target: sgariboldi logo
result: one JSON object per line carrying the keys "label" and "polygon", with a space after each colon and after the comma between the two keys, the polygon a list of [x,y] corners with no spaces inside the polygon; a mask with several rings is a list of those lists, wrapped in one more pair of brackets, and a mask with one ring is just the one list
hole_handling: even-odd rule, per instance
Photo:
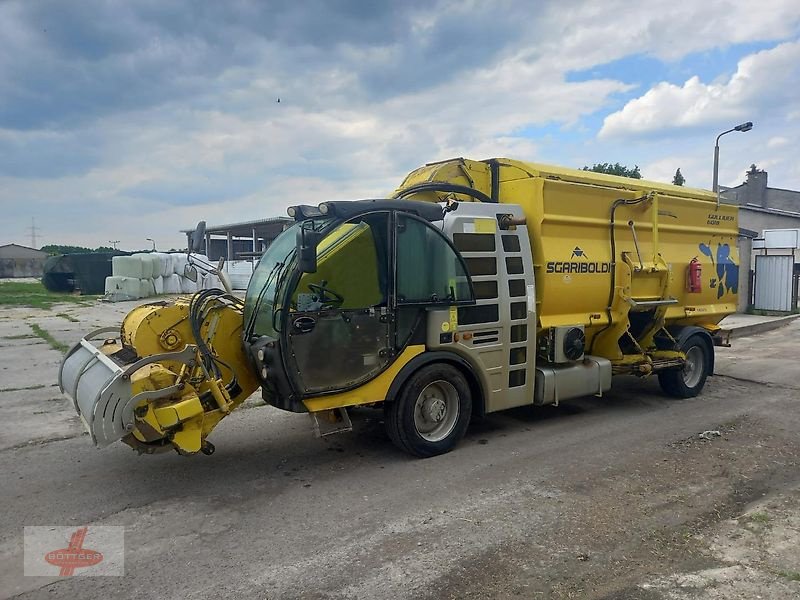
{"label": "sgariboldi logo", "polygon": [[[585,252],[577,245],[573,250],[569,261],[551,261],[546,263],[546,273],[564,274],[571,273],[579,274],[602,273],[609,273],[611,269],[611,264],[607,262],[598,262],[590,261]],[[572,260],[574,259],[583,259],[581,260]]]}
{"label": "sgariboldi logo", "polygon": [[82,547],[88,531],[88,527],[83,527],[76,530],[71,536],[67,547],[60,549],[50,551],[45,554],[44,559],[47,563],[60,568],[59,576],[71,576],[75,574],[75,569],[90,567],[98,564],[103,561],[103,554],[97,551]]}

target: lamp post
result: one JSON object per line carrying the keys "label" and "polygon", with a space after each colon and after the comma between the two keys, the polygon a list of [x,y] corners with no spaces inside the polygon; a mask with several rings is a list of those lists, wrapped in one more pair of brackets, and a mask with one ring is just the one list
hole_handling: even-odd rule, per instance
{"label": "lamp post", "polygon": [[754,123],[747,121],[719,134],[716,139],[714,153],[713,180],[712,189],[717,195],[717,204],[719,204],[719,191],[718,180],[719,158],[719,140],[724,135],[735,131],[744,132],[750,131]]}
{"label": "lamp post", "polygon": [[152,251],[155,252],[156,250],[156,242],[151,238],[146,238],[146,240],[151,242],[153,247],[152,246]]}

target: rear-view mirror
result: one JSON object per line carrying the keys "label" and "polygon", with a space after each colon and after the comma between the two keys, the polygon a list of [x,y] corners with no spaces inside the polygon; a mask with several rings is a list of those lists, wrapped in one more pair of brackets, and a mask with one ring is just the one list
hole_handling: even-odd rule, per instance
{"label": "rear-view mirror", "polygon": [[297,233],[297,246],[298,266],[300,271],[304,273],[315,273],[317,270],[317,247],[322,237],[321,233],[313,229],[302,226]]}
{"label": "rear-view mirror", "polygon": [[189,264],[185,264],[183,276],[194,282],[197,282],[198,276],[198,272],[195,266]]}
{"label": "rear-view mirror", "polygon": [[206,221],[200,221],[191,235],[190,246],[190,251],[193,253],[201,253],[204,249],[206,226]]}

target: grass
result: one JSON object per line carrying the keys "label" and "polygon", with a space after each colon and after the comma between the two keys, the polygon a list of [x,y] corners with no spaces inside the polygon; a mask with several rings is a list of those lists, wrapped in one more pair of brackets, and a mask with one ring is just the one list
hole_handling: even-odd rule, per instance
{"label": "grass", "polygon": [[66,353],[69,347],[55,339],[49,332],[36,323],[31,323],[30,326],[33,331],[37,336],[45,341],[54,349],[62,353]]}
{"label": "grass", "polygon": [[22,306],[45,309],[50,309],[54,304],[67,303],[82,305],[88,304],[97,296],[83,296],[67,293],[58,293],[49,291],[39,282],[6,282],[0,284],[0,306],[7,306],[11,307]]}
{"label": "grass", "polygon": [[800,571],[790,571],[782,570],[778,572],[778,575],[787,579],[791,581],[800,581]]}
{"label": "grass", "polygon": [[769,523],[771,519],[769,515],[763,512],[755,512],[748,516],[751,521],[756,523],[765,524]]}
{"label": "grass", "polygon": [[34,339],[38,338],[38,336],[31,334],[20,334],[16,335],[5,336],[1,339],[11,340]]}
{"label": "grass", "polygon": [[63,318],[71,322],[79,322],[79,319],[78,319],[71,315],[61,312],[63,313],[57,313],[56,317],[57,316]]}

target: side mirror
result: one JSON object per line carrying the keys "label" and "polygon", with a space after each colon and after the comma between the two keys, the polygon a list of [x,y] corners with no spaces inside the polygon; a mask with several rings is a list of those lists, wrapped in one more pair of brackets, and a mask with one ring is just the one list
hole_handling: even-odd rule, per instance
{"label": "side mirror", "polygon": [[297,234],[297,241],[296,241],[299,270],[304,273],[315,273],[317,270],[317,247],[322,238],[322,233],[302,225]]}
{"label": "side mirror", "polygon": [[186,264],[184,268],[184,272],[183,274],[185,278],[189,279],[194,282],[197,282],[198,276],[198,272],[196,267],[190,264]]}
{"label": "side mirror", "polygon": [[190,251],[193,253],[201,253],[204,249],[206,226],[206,221],[200,221],[191,236],[190,247]]}

